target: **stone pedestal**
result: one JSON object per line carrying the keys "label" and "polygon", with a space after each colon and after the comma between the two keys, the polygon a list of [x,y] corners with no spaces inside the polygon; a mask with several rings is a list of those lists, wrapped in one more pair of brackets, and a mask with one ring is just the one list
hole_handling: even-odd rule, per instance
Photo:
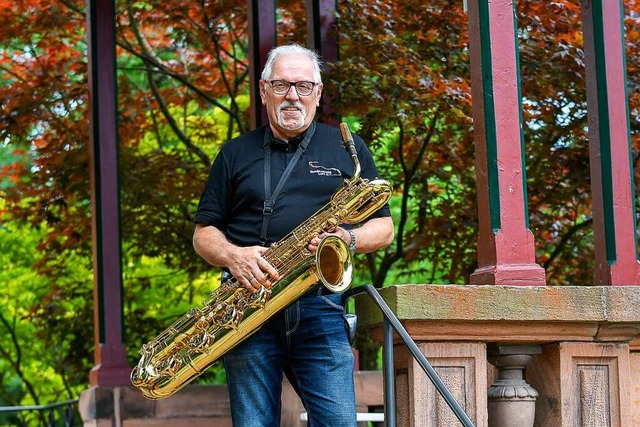
{"label": "stone pedestal", "polygon": [[[508,379],[521,381],[538,392],[535,408],[535,427],[625,427],[640,424],[640,381],[634,373],[640,366],[640,344],[633,339],[640,334],[640,286],[613,287],[479,286],[402,285],[385,288],[380,293],[477,427],[489,427],[489,422],[487,384],[497,384]],[[445,410],[438,407],[438,400],[424,375],[415,373],[414,363],[402,343],[396,341],[395,346],[398,426],[454,426],[460,423],[450,421]],[[529,353],[530,363],[518,367],[520,378],[505,378],[517,374],[501,372],[507,362],[524,364],[524,360],[508,362],[508,358],[489,357],[497,366],[486,363],[487,349],[497,346],[539,346],[541,354]],[[367,329],[375,340],[382,344],[382,319],[380,311],[365,294],[355,298],[361,327]],[[514,425],[526,427],[511,416],[500,427]]]}

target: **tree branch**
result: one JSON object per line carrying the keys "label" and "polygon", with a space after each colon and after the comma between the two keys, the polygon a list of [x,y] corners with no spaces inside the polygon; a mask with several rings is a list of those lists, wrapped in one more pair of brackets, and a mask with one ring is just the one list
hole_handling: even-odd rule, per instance
{"label": "tree branch", "polygon": [[[18,337],[15,328],[15,321],[13,327],[11,324],[4,316],[4,315],[0,310],[0,321],[7,331],[16,353],[15,358],[2,346],[0,346],[0,353],[4,359],[8,361],[18,376],[24,384],[35,405],[39,405],[40,401],[33,385],[26,377],[21,367],[22,359],[22,351]],[[46,423],[43,414],[39,412],[39,416],[44,425]],[[17,405],[20,402],[16,402]]]}
{"label": "tree branch", "polygon": [[550,256],[545,262],[543,266],[544,269],[547,270],[564,249],[568,241],[579,231],[591,225],[593,221],[592,218],[590,218],[580,223],[574,223],[573,225],[561,239]]}
{"label": "tree branch", "polygon": [[[189,150],[195,153],[199,157],[206,167],[209,167],[211,163],[209,157],[201,149],[191,142],[190,138],[181,130],[173,116],[170,112],[165,101],[160,92],[153,78],[153,72],[148,63],[144,62],[147,69],[147,75],[150,89],[158,103],[160,110],[166,119],[169,125],[177,136]],[[141,50],[151,58],[151,54],[147,49],[134,17],[132,9],[131,1],[127,0],[127,11],[130,16],[131,27]]]}

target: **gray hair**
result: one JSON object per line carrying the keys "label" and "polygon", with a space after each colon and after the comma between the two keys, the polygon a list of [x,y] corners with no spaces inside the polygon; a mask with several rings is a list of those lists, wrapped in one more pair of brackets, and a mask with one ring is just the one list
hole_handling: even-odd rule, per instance
{"label": "gray hair", "polygon": [[272,48],[269,53],[263,70],[261,75],[261,79],[266,81],[270,78],[273,71],[273,64],[276,58],[281,55],[305,55],[312,61],[314,69],[314,74],[313,78],[315,83],[321,83],[321,61],[319,55],[314,51],[301,46],[297,44],[291,44]]}

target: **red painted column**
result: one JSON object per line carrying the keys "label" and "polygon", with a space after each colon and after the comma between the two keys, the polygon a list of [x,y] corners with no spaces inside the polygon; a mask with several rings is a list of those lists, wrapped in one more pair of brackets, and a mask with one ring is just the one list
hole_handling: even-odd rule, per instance
{"label": "red painted column", "polygon": [[544,269],[535,262],[535,251],[533,235],[528,228],[528,218],[522,122],[522,108],[521,104],[515,11],[513,0],[468,0],[473,109],[478,196],[479,230],[478,243],[478,267],[470,278],[471,284],[528,285],[546,285]]}
{"label": "red painted column", "polygon": [[276,6],[274,0],[247,0],[249,35],[249,57],[250,79],[250,102],[251,130],[266,124],[268,121],[267,113],[264,109],[261,102],[259,84],[261,72],[269,52],[272,48],[276,46]]}
{"label": "red painted column", "polygon": [[91,180],[94,289],[95,367],[90,371],[90,383],[94,386],[114,386],[130,384],[129,377],[131,368],[127,365],[123,334],[121,255],[119,198],[117,120],[117,94],[115,50],[115,6],[113,0],[92,0],[88,4],[87,15],[90,106],[90,174]]}
{"label": "red painted column", "polygon": [[625,51],[622,0],[582,0],[586,68],[591,180],[593,199],[593,216],[595,247],[595,262],[594,281],[596,285],[640,285],[640,271],[638,259],[633,177],[628,101],[626,86]]}

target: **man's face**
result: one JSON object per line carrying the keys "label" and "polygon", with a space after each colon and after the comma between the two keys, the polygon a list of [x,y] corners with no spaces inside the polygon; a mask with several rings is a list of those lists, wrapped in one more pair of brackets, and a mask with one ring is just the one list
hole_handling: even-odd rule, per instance
{"label": "man's face", "polygon": [[260,92],[262,103],[267,109],[270,125],[276,137],[284,140],[288,140],[298,135],[306,130],[313,119],[321,96],[322,84],[315,85],[311,94],[307,96],[299,96],[293,84],[285,95],[274,94],[273,88],[269,82],[277,80],[283,80],[289,82],[314,81],[314,75],[313,62],[305,55],[281,55],[274,61],[273,70],[268,82],[261,81]]}

